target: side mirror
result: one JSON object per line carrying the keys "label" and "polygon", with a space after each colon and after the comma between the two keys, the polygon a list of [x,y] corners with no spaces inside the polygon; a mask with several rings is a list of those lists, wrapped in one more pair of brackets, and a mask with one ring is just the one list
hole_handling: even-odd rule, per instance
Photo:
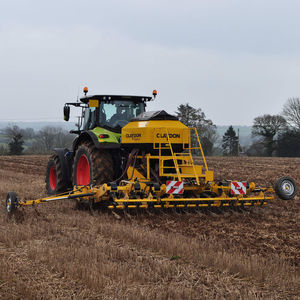
{"label": "side mirror", "polygon": [[69,121],[70,115],[70,107],[68,106],[64,106],[63,112],[64,114],[64,119],[65,121]]}

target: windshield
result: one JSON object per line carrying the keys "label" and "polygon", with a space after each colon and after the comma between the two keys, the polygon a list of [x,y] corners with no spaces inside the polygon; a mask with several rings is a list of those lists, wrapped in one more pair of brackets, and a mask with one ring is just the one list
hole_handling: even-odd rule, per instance
{"label": "windshield", "polygon": [[84,120],[83,129],[85,130],[92,129],[97,126],[108,127],[111,129],[115,129],[118,131],[128,123],[131,119],[135,117],[141,113],[145,112],[145,103],[141,102],[136,102],[128,100],[116,101],[106,102],[101,101],[98,109],[97,110],[93,107],[85,109],[84,116]]}
{"label": "windshield", "polygon": [[104,103],[106,102],[101,102],[100,106],[99,123],[101,126],[105,125],[109,127],[114,129],[121,128],[127,124],[130,120],[145,111],[145,104],[141,102],[125,101],[115,101]]}

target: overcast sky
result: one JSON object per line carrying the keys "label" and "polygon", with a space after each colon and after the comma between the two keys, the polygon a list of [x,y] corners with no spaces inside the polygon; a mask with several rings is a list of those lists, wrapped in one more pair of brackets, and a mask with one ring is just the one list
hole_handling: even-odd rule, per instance
{"label": "overcast sky", "polygon": [[26,0],[0,0],[0,78],[1,98],[0,121],[13,120],[62,120],[62,107],[65,102],[76,100],[78,89],[88,85],[91,94],[122,94],[151,95],[153,88],[157,89],[159,94],[156,101],[148,105],[148,110],[165,110],[173,114],[179,104],[188,102],[196,108],[201,108],[214,123],[220,125],[251,125],[254,117],[267,113],[272,114],[280,113],[288,97],[300,97],[300,1],[256,0],[187,0],[183,1],[113,0],[108,1],[94,0],[77,1],[61,0],[42,1]]}

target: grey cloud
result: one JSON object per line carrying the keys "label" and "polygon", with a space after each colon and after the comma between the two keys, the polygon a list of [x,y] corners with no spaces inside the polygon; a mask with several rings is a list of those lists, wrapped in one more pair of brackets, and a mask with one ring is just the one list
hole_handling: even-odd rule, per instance
{"label": "grey cloud", "polygon": [[278,113],[288,97],[299,96],[298,80],[300,73],[299,40],[299,22],[297,16],[300,7],[297,1],[201,1],[33,1],[3,1],[0,5],[0,65],[1,108],[0,119],[13,119],[60,118],[62,103],[76,98],[78,86],[88,85],[92,93],[150,94],[153,88],[159,89],[159,96],[156,102],[149,104],[149,109],[165,109],[173,113],[180,103],[188,102],[203,109],[209,118],[218,124],[250,124],[257,115],[265,113]]}

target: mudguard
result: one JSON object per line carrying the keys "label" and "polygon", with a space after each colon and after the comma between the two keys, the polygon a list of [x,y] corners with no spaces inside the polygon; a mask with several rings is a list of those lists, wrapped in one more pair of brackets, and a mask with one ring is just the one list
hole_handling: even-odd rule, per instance
{"label": "mudguard", "polygon": [[[117,134],[109,131],[103,128],[98,127],[90,131],[84,131],[74,140],[73,145],[73,157],[76,152],[79,145],[83,143],[88,141],[94,144],[97,149],[109,150],[111,154],[113,159],[115,175],[114,177],[119,178],[121,170],[120,165],[121,167],[122,161],[120,155],[120,149],[121,145],[120,142],[120,138],[121,134]],[[102,134],[108,136],[108,138],[101,138],[98,136]]]}
{"label": "mudguard", "polygon": [[94,132],[90,131],[84,131],[74,140],[73,145],[73,151],[75,152],[79,144],[80,144],[86,141],[90,141],[93,142],[97,149],[119,149],[120,147],[120,143],[114,142],[99,142],[99,140],[97,136]]}

